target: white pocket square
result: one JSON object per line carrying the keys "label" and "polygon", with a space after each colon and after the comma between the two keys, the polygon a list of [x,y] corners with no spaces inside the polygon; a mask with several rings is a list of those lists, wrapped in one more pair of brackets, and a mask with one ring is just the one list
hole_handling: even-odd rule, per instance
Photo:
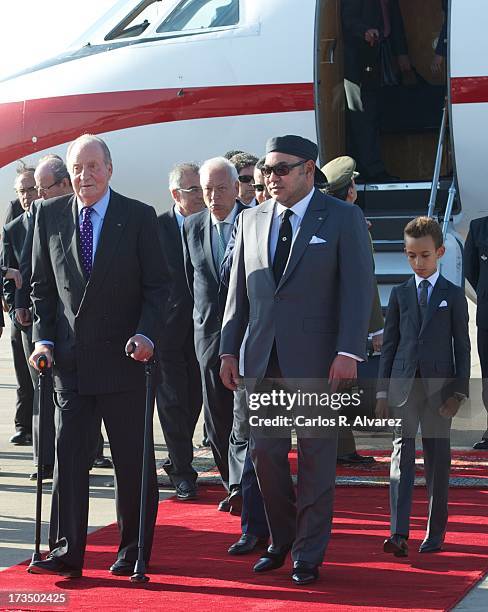
{"label": "white pocket square", "polygon": [[443,300],[439,305],[439,308],[444,308],[448,306],[447,302],[445,301],[447,300]]}
{"label": "white pocket square", "polygon": [[311,239],[309,243],[310,244],[320,244],[328,242],[325,239],[318,237],[314,235]]}

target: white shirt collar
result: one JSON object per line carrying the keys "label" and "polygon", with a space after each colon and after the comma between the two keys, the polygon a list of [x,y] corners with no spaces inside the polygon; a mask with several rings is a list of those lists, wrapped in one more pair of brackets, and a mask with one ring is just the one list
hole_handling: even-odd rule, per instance
{"label": "white shirt collar", "polygon": [[211,215],[212,225],[215,226],[219,223],[221,223],[221,222],[233,225],[236,217],[237,215],[237,201],[236,203],[231,211],[227,217],[222,221],[221,221],[215,217],[212,212]]}
{"label": "white shirt collar", "polygon": [[426,279],[423,278],[415,274],[415,279],[417,290],[419,287],[419,285],[421,281],[425,280],[429,281],[430,285],[434,287],[438,279],[440,274],[438,270],[436,270],[436,272]]}
{"label": "white shirt collar", "polygon": [[[106,213],[108,206],[110,198],[110,188],[107,188],[107,190],[100,200],[90,207],[103,219]],[[86,206],[77,198],[78,213],[81,214],[82,209]]]}
{"label": "white shirt collar", "polygon": [[[311,199],[315,191],[315,188],[312,189],[306,196],[291,207],[290,206],[290,210],[302,220],[305,214]],[[276,203],[274,216],[278,217],[285,212],[288,208],[284,206],[275,200],[275,204]]]}

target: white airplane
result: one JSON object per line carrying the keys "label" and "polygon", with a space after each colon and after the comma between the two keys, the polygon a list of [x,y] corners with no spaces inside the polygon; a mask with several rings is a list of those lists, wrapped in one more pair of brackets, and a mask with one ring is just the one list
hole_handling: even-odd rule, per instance
{"label": "white airplane", "polygon": [[[203,160],[235,148],[261,155],[267,137],[288,133],[300,134],[319,143],[321,163],[346,152],[340,0],[121,0],[63,54],[0,82],[0,192],[5,203],[11,198],[17,159],[33,163],[47,151],[65,155],[67,144],[83,132],[100,134],[109,144],[114,160],[113,186],[119,191],[152,204],[160,211],[171,205],[166,179],[171,166],[178,161]],[[449,9],[447,79],[449,129],[444,154],[438,158],[441,174],[455,177],[456,194],[451,223],[446,227],[448,252],[444,260],[444,273],[458,284],[462,282],[462,243],[471,219],[486,214],[484,176],[488,150],[486,130],[488,115],[488,41],[485,31],[488,3],[484,0],[451,0]],[[409,218],[426,212],[433,178],[439,130],[429,125],[427,131],[383,133],[383,152],[388,171],[402,179],[391,184],[362,185],[361,198],[366,215],[373,220],[377,270],[385,292],[408,271],[401,250],[402,229]],[[427,81],[442,86],[442,80],[433,78],[430,65],[443,20],[440,0],[399,0],[408,37],[410,61]],[[451,177],[440,180],[436,204],[444,208]]]}

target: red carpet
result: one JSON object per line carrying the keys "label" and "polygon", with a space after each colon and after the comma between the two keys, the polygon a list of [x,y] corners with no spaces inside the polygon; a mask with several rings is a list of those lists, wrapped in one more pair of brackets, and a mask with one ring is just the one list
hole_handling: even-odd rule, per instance
{"label": "red carpet", "polygon": [[[290,581],[290,564],[268,575],[254,576],[250,567],[257,556],[229,557],[225,550],[235,539],[240,530],[239,518],[217,512],[216,505],[223,492],[219,489],[201,490],[200,501],[193,503],[179,503],[170,499],[160,504],[150,575],[152,581],[144,586],[132,585],[127,578],[111,576],[107,571],[115,556],[117,531],[114,525],[102,529],[90,536],[83,578],[75,580],[26,574],[26,563],[1,572],[0,591],[66,592],[70,598],[69,610],[188,611],[192,610],[245,611],[299,611],[318,610],[326,612],[416,610],[446,610],[453,606],[488,569],[488,490],[456,489],[451,491],[451,513],[445,549],[441,554],[421,555],[415,551],[423,537],[426,511],[425,490],[416,489],[410,542],[411,552],[408,559],[398,559],[382,552],[382,540],[388,533],[388,490],[383,487],[339,487],[337,491],[333,535],[319,583],[306,588],[294,587]],[[64,609],[57,607],[24,606],[23,610]]]}

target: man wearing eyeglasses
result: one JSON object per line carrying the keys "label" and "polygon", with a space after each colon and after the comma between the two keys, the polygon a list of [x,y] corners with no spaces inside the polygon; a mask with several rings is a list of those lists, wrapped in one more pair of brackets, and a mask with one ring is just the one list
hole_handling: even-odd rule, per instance
{"label": "man wearing eyeglasses", "polygon": [[[222,380],[228,389],[235,389],[239,378],[237,357],[245,332],[249,329],[244,358],[244,371],[249,391],[261,396],[262,389],[284,389],[297,397],[300,389],[319,384],[332,393],[357,378],[357,362],[366,359],[366,340],[372,300],[373,272],[366,224],[359,208],[321,193],[314,185],[326,178],[314,164],[319,150],[314,143],[300,136],[288,135],[267,140],[265,165],[261,168],[272,199],[240,215],[220,347]],[[253,568],[257,574],[282,567],[290,550],[293,561],[292,581],[300,586],[316,581],[330,536],[332,518],[337,442],[337,432],[332,425],[301,430],[295,425],[298,442],[298,488],[296,500],[288,460],[291,443],[291,429],[259,430],[251,425],[250,451],[263,497],[271,535],[272,544]],[[277,409],[278,417],[289,415],[288,404]]]}
{"label": "man wearing eyeglasses", "polygon": [[256,205],[254,183],[254,169],[257,162],[258,158],[251,154],[247,153],[238,153],[230,158],[231,163],[233,163],[238,173],[239,187],[239,193],[238,197],[241,202],[247,206],[252,206]]}
{"label": "man wearing eyeglasses", "polygon": [[215,461],[228,496],[219,503],[219,510],[240,514],[242,503],[240,487],[241,472],[234,481],[229,478],[233,476],[229,471],[229,440],[233,424],[234,393],[225,388],[219,376],[219,354],[220,332],[227,291],[227,287],[221,283],[219,272],[235,219],[245,207],[238,199],[238,174],[234,165],[222,156],[205,161],[200,170],[200,183],[203,189],[203,196],[207,209],[184,219],[183,230],[184,256],[187,280],[194,302],[193,318],[194,322],[196,354],[200,365],[202,379],[204,411],[206,430]]}
{"label": "man wearing eyeglasses", "polygon": [[[34,389],[24,351],[22,333],[16,325],[11,324],[11,343],[14,367],[17,381],[17,392],[15,418],[14,418],[16,433],[10,438],[10,442],[15,445],[32,445],[32,417],[34,394]],[[17,171],[14,187],[18,199],[13,201],[7,214],[5,226],[2,235],[2,257],[4,265],[18,269],[20,264],[13,254],[10,246],[11,240],[10,234],[12,224],[22,217],[30,207],[37,194],[35,184],[34,169],[22,164]],[[13,300],[16,290],[15,284],[11,281],[4,281],[4,297],[9,309],[9,315],[12,316],[13,310]]]}
{"label": "man wearing eyeglasses", "polygon": [[[28,208],[22,215],[6,226],[5,233],[8,240],[9,257],[19,268],[23,278],[22,288],[8,294],[9,311],[14,325],[20,329],[25,359],[28,366],[34,391],[32,428],[33,436],[33,457],[35,466],[39,469],[38,460],[39,439],[38,390],[38,374],[29,363],[29,358],[34,349],[32,341],[32,314],[30,297],[31,291],[31,266],[33,233],[36,213],[41,200],[72,193],[71,183],[65,164],[59,156],[50,154],[41,158],[34,172],[35,190],[40,199],[32,199]],[[47,400],[44,407],[43,450],[42,467],[40,473],[42,479],[53,478],[55,436],[54,429],[54,404],[52,400],[52,389],[46,393]],[[37,471],[30,475],[31,480],[37,479]]]}
{"label": "man wearing eyeglasses", "polygon": [[254,169],[253,177],[254,181],[255,198],[258,205],[269,199],[271,197],[267,190],[265,182],[264,176],[261,171],[261,168],[264,163],[265,159],[263,156],[257,163]]}
{"label": "man wearing eyeglasses", "polygon": [[194,499],[197,495],[196,479],[198,474],[192,466],[193,456],[193,446],[192,439],[202,406],[202,394],[200,370],[195,352],[193,318],[193,301],[186,280],[183,256],[182,235],[183,222],[190,216],[205,209],[199,174],[199,165],[192,163],[176,164],[169,174],[169,187],[174,204],[172,208],[158,217],[159,238],[169,267],[171,279],[168,314],[162,327],[159,355],[161,381],[157,389],[157,408],[168,452],[168,456],[163,466],[176,490],[177,499],[184,501]]}

